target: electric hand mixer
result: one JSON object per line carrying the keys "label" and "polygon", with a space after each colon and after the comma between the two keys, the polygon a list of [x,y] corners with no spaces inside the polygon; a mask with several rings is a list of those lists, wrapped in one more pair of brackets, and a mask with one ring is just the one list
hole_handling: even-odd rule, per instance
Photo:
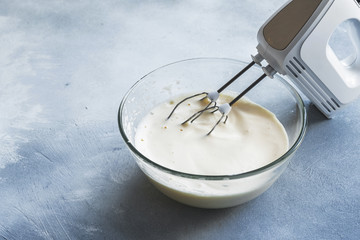
{"label": "electric hand mixer", "polygon": [[[211,101],[204,109],[195,113],[183,123],[192,122],[202,115],[206,111],[214,112],[219,111],[222,115],[208,134],[208,136],[225,117],[224,124],[231,110],[231,106],[267,76],[271,78],[277,73],[288,75],[293,82],[317,107],[323,114],[329,118],[344,105],[356,99],[360,93],[360,0],[293,0],[288,2],[266,21],[264,25],[259,29],[257,39],[258,39],[257,54],[252,57],[252,62],[216,91],[199,93],[185,98],[176,105],[168,117],[170,118],[178,106],[189,99],[203,95]],[[218,106],[216,102],[221,92],[255,64],[261,65],[263,59],[269,64],[262,68],[264,73],[241,93],[230,102]],[[348,36],[352,43],[354,50],[352,54],[341,61],[327,42],[340,24],[346,25]]]}

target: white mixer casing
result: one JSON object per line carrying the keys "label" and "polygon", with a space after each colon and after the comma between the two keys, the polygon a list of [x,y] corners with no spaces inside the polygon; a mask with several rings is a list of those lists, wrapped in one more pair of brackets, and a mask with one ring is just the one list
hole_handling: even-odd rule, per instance
{"label": "white mixer casing", "polygon": [[[294,0],[288,2],[275,13],[260,29],[258,33],[258,44],[257,48],[259,55],[266,60],[273,69],[283,75],[288,75],[293,82],[318,108],[325,116],[330,117],[340,108],[356,99],[360,94],[360,0]],[[353,44],[354,52],[344,60],[340,60],[329,45],[329,39],[340,24],[345,25],[349,38]]]}

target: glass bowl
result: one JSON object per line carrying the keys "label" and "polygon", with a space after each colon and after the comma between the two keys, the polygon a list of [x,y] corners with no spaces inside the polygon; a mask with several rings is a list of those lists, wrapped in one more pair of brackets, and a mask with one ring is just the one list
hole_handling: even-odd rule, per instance
{"label": "glass bowl", "polygon": [[[255,198],[268,189],[278,178],[283,172],[304,138],[307,122],[306,110],[303,101],[295,89],[286,81],[278,75],[271,79],[267,77],[254,88],[246,94],[249,99],[273,112],[283,125],[288,135],[289,143],[289,150],[279,158],[260,168],[247,172],[228,175],[202,175],[186,173],[157,164],[155,159],[150,159],[144,156],[135,146],[135,140],[136,128],[144,116],[149,113],[151,109],[175,96],[206,91],[215,91],[233,76],[247,65],[243,62],[229,59],[209,58],[199,58],[180,61],[163,66],[142,77],[125,95],[119,107],[118,118],[120,133],[135,159],[137,164],[155,186],[162,192],[169,197],[187,205],[204,208],[222,208],[235,206]],[[263,74],[261,67],[254,66],[226,89],[232,92],[240,92]]]}

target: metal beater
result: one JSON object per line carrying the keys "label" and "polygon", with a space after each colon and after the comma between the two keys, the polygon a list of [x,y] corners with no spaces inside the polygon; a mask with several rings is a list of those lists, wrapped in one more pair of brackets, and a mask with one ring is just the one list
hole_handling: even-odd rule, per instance
{"label": "metal beater", "polygon": [[[226,123],[232,105],[241,98],[267,76],[271,78],[277,73],[288,75],[294,84],[311,100],[324,115],[330,118],[334,112],[346,104],[356,99],[360,94],[360,0],[293,0],[288,2],[270,17],[259,30],[257,36],[258,42],[256,55],[251,57],[253,61],[216,91],[199,93],[185,98],[175,105],[168,117],[168,120],[180,105],[189,99],[203,95],[202,99],[207,98],[210,102],[205,108],[195,113],[181,124],[192,123],[206,111],[215,112],[219,111],[222,115],[207,135],[211,134],[216,127],[222,122]],[[255,64],[261,65],[263,59],[269,64],[262,68],[264,73],[241,93],[230,102],[217,106],[217,101],[220,93]],[[345,27],[349,39],[353,46],[353,53],[341,60],[329,45],[329,39],[340,25]]]}

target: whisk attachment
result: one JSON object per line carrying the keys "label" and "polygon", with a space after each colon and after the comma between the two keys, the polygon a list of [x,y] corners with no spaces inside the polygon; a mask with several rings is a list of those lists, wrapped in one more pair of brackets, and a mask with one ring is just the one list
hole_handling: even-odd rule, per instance
{"label": "whisk attachment", "polygon": [[262,80],[268,75],[264,73],[263,75],[262,75],[249,86],[236,97],[229,103],[222,104],[222,105],[218,107],[218,109],[213,112],[216,112],[217,110],[221,113],[221,117],[220,118],[213,127],[207,134],[208,135],[210,135],[213,131],[220,123],[223,119],[225,116],[224,124],[225,124],[228,118],[228,115],[231,110],[232,105],[238,101],[241,98],[254,87]]}
{"label": "whisk attachment", "polygon": [[192,123],[198,118],[205,112],[207,111],[211,111],[212,109],[212,113],[218,110],[219,108],[216,104],[216,102],[213,103],[216,105],[212,106],[211,107],[212,102],[208,104],[208,106],[201,110],[195,113],[186,120],[185,121],[181,123],[183,125],[189,122]]}
{"label": "whisk attachment", "polygon": [[[199,96],[203,95],[205,96],[198,101],[201,101],[207,98],[211,101],[210,102],[204,109],[206,109],[212,105],[213,103],[216,107],[216,102],[219,97],[219,92],[201,92],[203,93],[198,93],[190,96],[183,99],[175,105],[175,106],[169,115],[166,120],[168,120],[173,114],[178,107],[183,103],[188,100]],[[199,114],[199,115],[200,116],[202,113]],[[200,110],[198,113],[201,112]]]}
{"label": "whisk attachment", "polygon": [[231,110],[231,108],[230,104],[226,103],[221,105],[220,105],[217,110],[216,110],[213,112],[219,111],[221,113],[221,117],[219,119],[213,127],[207,134],[208,135],[210,135],[213,131],[220,123],[225,117],[224,124],[225,124],[228,118],[228,115]]}
{"label": "whisk attachment", "polygon": [[183,99],[179,102],[178,102],[170,113],[166,120],[167,120],[172,116],[175,111],[181,104],[190,99],[203,95],[205,95],[204,98],[201,99],[203,99],[207,97],[208,93],[206,92],[201,92],[203,93],[198,93],[191,96],[187,97]]}
{"label": "whisk attachment", "polygon": [[[167,120],[171,117],[177,108],[183,103],[188,100],[198,96],[205,95],[204,98],[201,98],[200,101],[206,98],[207,98],[211,101],[210,102],[204,109],[199,111],[191,117],[195,116],[195,119],[192,120],[189,118],[192,122],[196,119],[201,116],[203,112],[207,111],[209,107],[214,103],[216,107],[216,102],[221,92],[224,90],[244,73],[249,69],[256,63],[260,64],[260,62],[258,62],[259,58],[260,57],[257,58],[253,57],[253,61],[250,63],[248,65],[235,75],[228,81],[216,91],[212,92],[204,92],[196,94],[193,95],[185,98],[175,105],[175,106],[167,118]],[[188,122],[189,121],[185,121],[184,123]]]}
{"label": "whisk attachment", "polygon": [[263,75],[262,75],[249,86],[236,97],[228,104],[231,106],[241,98],[254,87],[262,80],[268,75],[264,73]]}
{"label": "whisk attachment", "polygon": [[222,86],[215,92],[204,92],[193,95],[185,98],[175,105],[175,106],[169,115],[167,119],[171,117],[175,111],[181,104],[190,99],[199,96],[203,95],[205,96],[199,100],[202,100],[208,98],[210,102],[206,107],[192,115],[181,124],[192,123],[197,119],[204,113],[210,111],[208,112],[214,113],[218,111],[222,114],[220,117],[212,128],[206,135],[210,135],[218,125],[222,122],[225,124],[228,119],[228,114],[230,113],[232,105],[235,103],[254,87],[268,75],[272,79],[276,71],[269,65],[265,67],[262,67],[264,73],[230,102],[218,106],[216,101],[219,97],[220,93],[228,87],[232,83],[248,70],[255,64],[257,64],[261,66],[261,62],[264,58],[259,54],[252,56],[253,61],[251,62]]}

